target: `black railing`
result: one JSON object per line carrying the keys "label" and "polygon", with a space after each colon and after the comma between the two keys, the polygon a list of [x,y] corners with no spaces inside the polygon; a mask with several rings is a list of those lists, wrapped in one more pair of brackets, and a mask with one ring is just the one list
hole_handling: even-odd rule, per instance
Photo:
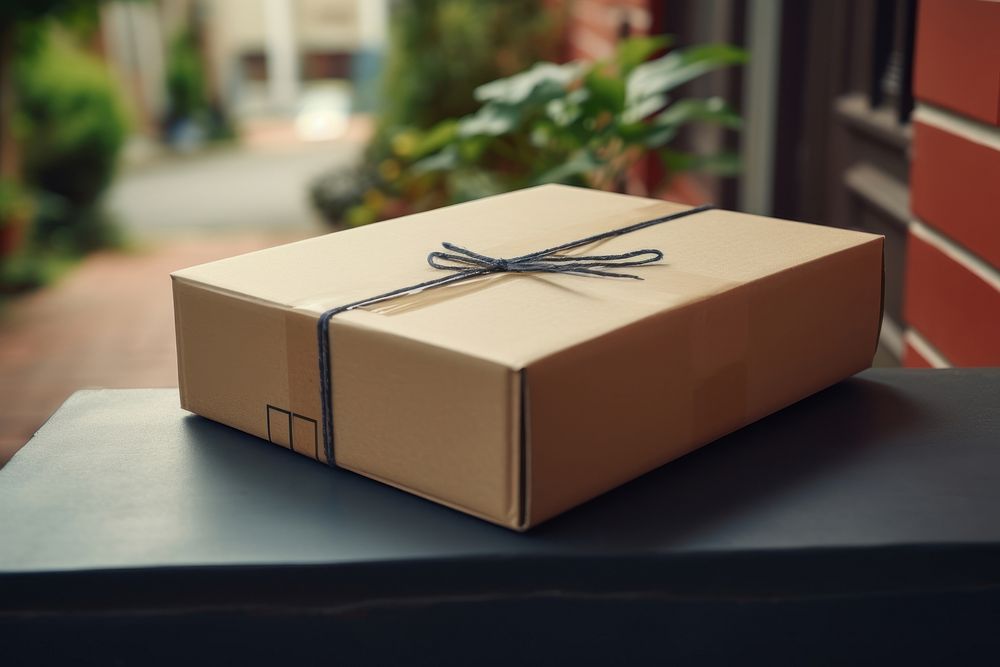
{"label": "black railing", "polygon": [[908,122],[913,109],[912,81],[916,11],[917,0],[878,0],[874,7],[875,16],[871,57],[871,69],[868,95],[872,109],[887,106],[894,108],[898,121],[902,124]]}

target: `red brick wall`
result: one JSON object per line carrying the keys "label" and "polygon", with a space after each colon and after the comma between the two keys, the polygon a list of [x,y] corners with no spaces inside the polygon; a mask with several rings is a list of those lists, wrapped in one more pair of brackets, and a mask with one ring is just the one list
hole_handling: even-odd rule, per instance
{"label": "red brick wall", "polygon": [[911,179],[911,206],[914,218],[910,231],[905,290],[906,348],[903,362],[907,367],[1000,365],[1000,3],[989,0],[920,0],[915,55],[914,92],[919,105],[915,114]]}
{"label": "red brick wall", "polygon": [[568,59],[594,60],[606,57],[612,53],[619,37],[622,24],[627,22],[632,35],[655,34],[657,6],[663,4],[654,0],[566,0],[567,12],[567,25]]}

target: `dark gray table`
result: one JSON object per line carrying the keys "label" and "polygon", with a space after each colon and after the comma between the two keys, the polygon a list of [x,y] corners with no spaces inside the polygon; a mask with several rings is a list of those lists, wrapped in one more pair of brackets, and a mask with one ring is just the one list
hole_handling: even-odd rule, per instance
{"label": "dark gray table", "polygon": [[1000,655],[1000,370],[870,371],[859,375],[524,534],[513,533],[297,455],[179,410],[175,390],[91,390],[74,395],[0,473],[0,661],[106,663],[114,656],[143,664],[213,661],[283,664],[443,664],[579,663],[792,662],[964,662]]}

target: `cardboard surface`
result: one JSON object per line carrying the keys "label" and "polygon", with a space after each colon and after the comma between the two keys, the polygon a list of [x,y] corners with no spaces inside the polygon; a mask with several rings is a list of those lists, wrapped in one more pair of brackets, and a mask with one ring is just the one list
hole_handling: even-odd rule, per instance
{"label": "cardboard surface", "polygon": [[[531,526],[868,366],[876,345],[881,301],[882,237],[713,209],[584,248],[606,254],[653,247],[665,253],[662,263],[636,269],[643,281],[547,274],[495,274],[338,315],[330,321],[335,447],[338,465],[515,529]],[[328,308],[443,275],[426,264],[426,255],[446,240],[492,256],[508,257],[686,209],[678,204],[562,186],[543,186],[261,251],[177,272],[174,277],[182,406],[322,461],[315,321]]]}

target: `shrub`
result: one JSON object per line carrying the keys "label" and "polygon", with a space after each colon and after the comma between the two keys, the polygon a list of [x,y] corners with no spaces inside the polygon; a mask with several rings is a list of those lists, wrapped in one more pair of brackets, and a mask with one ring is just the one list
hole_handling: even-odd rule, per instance
{"label": "shrub", "polygon": [[166,85],[169,108],[163,121],[163,128],[167,139],[176,147],[182,148],[191,141],[196,145],[204,141],[228,141],[236,138],[236,133],[229,117],[222,108],[212,102],[206,93],[206,76],[195,33],[191,28],[184,28],[171,41],[167,55],[166,72]]}
{"label": "shrub", "polygon": [[35,53],[23,59],[18,68],[19,113],[26,180],[40,192],[40,210],[35,232],[40,241],[69,244],[80,251],[106,244],[111,238],[99,211],[101,197],[112,181],[118,156],[126,137],[127,119],[118,89],[101,62],[60,35],[50,35]]}
{"label": "shrub", "polygon": [[174,120],[192,118],[206,109],[207,105],[204,92],[204,76],[193,33],[189,29],[178,33],[171,41],[168,51],[166,69],[166,85],[169,102],[169,119]]}

